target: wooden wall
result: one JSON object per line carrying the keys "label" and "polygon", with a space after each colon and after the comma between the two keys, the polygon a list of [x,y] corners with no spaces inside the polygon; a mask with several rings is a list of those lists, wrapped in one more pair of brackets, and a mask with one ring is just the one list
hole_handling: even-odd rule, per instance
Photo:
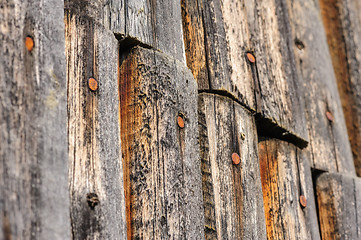
{"label": "wooden wall", "polygon": [[361,149],[361,43],[361,3],[357,0],[128,0],[73,0],[55,1],[33,0],[15,1],[0,2],[0,177],[0,239],[298,239],[361,239],[361,213],[358,209],[361,200]]}

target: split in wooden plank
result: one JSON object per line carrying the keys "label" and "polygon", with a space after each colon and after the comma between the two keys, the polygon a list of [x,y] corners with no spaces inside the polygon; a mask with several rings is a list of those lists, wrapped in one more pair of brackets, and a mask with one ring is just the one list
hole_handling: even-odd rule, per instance
{"label": "split in wooden plank", "polygon": [[321,228],[322,239],[361,239],[361,210],[360,206],[361,198],[361,179],[337,173],[322,173],[317,179],[317,199],[319,212],[320,230]]}
{"label": "split in wooden plank", "polygon": [[259,131],[267,131],[270,127],[276,130],[267,133],[273,133],[275,137],[288,140],[302,147],[307,146],[308,137],[304,113],[302,96],[303,86],[299,84],[298,75],[293,52],[288,48],[292,42],[289,23],[285,19],[288,13],[283,11],[279,1],[269,0],[256,1],[250,0],[236,1],[232,0],[218,1],[198,1],[182,0],[182,9],[184,38],[186,50],[187,65],[192,71],[198,82],[199,89],[203,91],[220,91],[232,96],[251,110],[258,112],[257,116],[260,120]]}
{"label": "split in wooden plank", "polygon": [[66,84],[65,45],[64,40],[63,1],[53,0],[35,0],[33,1],[2,1],[0,9],[0,113],[0,227],[0,239],[70,239],[68,175],[67,137]]}
{"label": "split in wooden plank", "polygon": [[311,169],[309,165],[306,153],[293,145],[279,140],[266,138],[259,141],[259,153],[264,204],[268,239],[320,239],[320,235],[317,220],[317,211],[315,205],[313,189]]}
{"label": "split in wooden plank", "polygon": [[128,239],[204,239],[203,225],[204,221],[201,174],[199,155],[197,113],[197,87],[191,72],[186,68],[185,64],[157,51],[135,46],[124,60],[120,67],[120,77],[119,86],[120,90],[121,130],[126,203],[127,207],[126,211],[128,228]]}
{"label": "split in wooden plank", "polygon": [[357,175],[361,177],[361,94],[361,41],[360,43],[361,35],[361,3],[357,0],[321,0],[320,5],[322,16],[334,70],[336,76],[344,114],[348,131],[348,134],[352,149],[353,157]]}
{"label": "split in wooden plank", "polygon": [[119,105],[119,99],[117,78],[118,70],[118,43],[113,34],[90,17],[82,15],[77,15],[75,11],[65,9],[67,70],[68,82],[68,132],[70,168],[69,169],[70,177],[69,181],[71,205],[71,225],[74,239],[126,239],[125,203],[123,181],[123,175],[120,146]]}
{"label": "split in wooden plank", "polygon": [[199,122],[201,162],[203,179],[203,193],[205,217],[205,233],[206,239],[266,239],[266,232],[262,198],[262,192],[257,152],[257,139],[256,128],[253,116],[250,112],[229,98],[213,94],[203,93],[199,95]]}
{"label": "split in wooden plank", "polygon": [[328,49],[326,35],[322,23],[319,6],[314,0],[282,0],[286,2],[283,7],[289,12],[289,20],[291,24],[294,43],[294,50],[299,71],[302,76],[301,80],[305,86],[304,97],[307,120],[310,138],[310,147],[312,154],[312,167],[321,170],[333,172],[343,172],[355,175],[355,171],[350,144],[348,140],[345,122],[330,55]]}

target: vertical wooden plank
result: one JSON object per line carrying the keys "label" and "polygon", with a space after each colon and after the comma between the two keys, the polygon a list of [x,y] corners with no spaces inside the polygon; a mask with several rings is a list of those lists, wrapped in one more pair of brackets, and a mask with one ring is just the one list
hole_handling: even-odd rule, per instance
{"label": "vertical wooden plank", "polygon": [[176,0],[112,0],[108,1],[97,1],[99,2],[103,2],[101,11],[102,15],[102,23],[113,32],[115,33],[120,40],[127,38],[133,41],[142,43],[142,45],[147,45],[159,50],[185,63],[185,59],[183,37],[181,11],[180,1]]}
{"label": "vertical wooden plank", "polygon": [[361,217],[360,204],[360,199],[361,183],[360,179],[336,173],[323,173],[317,180],[317,198],[319,210],[320,227],[322,234],[322,239],[361,239],[361,230],[360,221]]}
{"label": "vertical wooden plank", "polygon": [[[196,1],[182,0],[184,39],[186,48],[187,64],[197,79],[199,89],[206,92],[217,92],[231,97],[252,111],[258,112],[257,116],[260,120],[259,131],[293,142],[302,147],[306,147],[308,136],[306,127],[302,97],[303,85],[300,86],[293,52],[288,50],[291,40],[289,23],[285,19],[288,13],[283,11],[280,1],[268,0],[259,1],[249,0],[237,1],[233,0],[217,1]],[[247,57],[247,53],[252,53],[254,58],[250,61]],[[205,59],[206,67],[202,64]]]}
{"label": "vertical wooden plank", "polygon": [[[313,188],[311,172],[304,154],[297,148],[291,144],[279,140],[271,139],[263,139],[259,144],[259,150],[261,174],[266,221],[268,239],[320,239],[317,221],[317,216],[313,193]],[[307,205],[301,206],[301,196],[306,197]]]}
{"label": "vertical wooden plank", "polygon": [[[118,43],[113,34],[98,23],[91,17],[78,12],[77,9],[65,9],[67,70],[68,82],[68,110],[69,116],[68,123],[70,171],[69,185],[71,196],[71,219],[73,238],[78,239],[126,239],[125,205],[120,144],[119,115],[119,103],[117,77],[118,57]],[[90,77],[97,81],[97,87],[89,88],[89,81]]]}
{"label": "vertical wooden plank", "polygon": [[186,59],[186,63],[188,67],[192,72],[194,77],[197,81],[199,89],[209,89],[209,82],[208,69],[206,59],[206,53],[204,41],[204,29],[203,22],[200,11],[200,7],[201,1],[197,1],[198,4],[191,0],[182,0],[181,3],[182,12],[183,34],[185,49]]}
{"label": "vertical wooden plank", "polygon": [[127,206],[128,239],[204,239],[203,225],[204,221],[201,178],[197,124],[197,90],[195,81],[190,71],[180,62],[157,51],[135,47],[130,52],[121,65],[120,70],[120,93],[121,129],[126,202]]}
{"label": "vertical wooden plank", "polygon": [[324,26],[326,31],[327,39],[334,70],[336,77],[342,105],[347,127],[349,138],[351,144],[354,162],[356,170],[358,176],[361,176],[361,104],[360,100],[361,84],[361,44],[359,40],[361,37],[361,16],[360,18],[361,6],[360,1],[350,0],[320,0],[320,7]]}
{"label": "vertical wooden plank", "polygon": [[[199,124],[201,159],[203,179],[203,191],[205,218],[205,233],[206,239],[265,239],[266,235],[264,215],[262,199],[262,193],[257,152],[257,140],[255,122],[250,112],[246,110],[229,98],[213,94],[206,94],[204,93],[199,95]],[[240,162],[238,164],[232,163],[232,158],[239,158]]]}
{"label": "vertical wooden plank", "polygon": [[66,123],[66,89],[64,43],[63,1],[50,0],[46,1],[1,1],[0,6],[0,110],[0,200],[0,239],[70,239],[68,176],[67,138]]}
{"label": "vertical wooden plank", "polygon": [[302,76],[304,84],[307,88],[304,94],[309,133],[310,135],[310,146],[312,150],[313,162],[313,167],[319,169],[327,171],[336,172],[335,171],[355,174],[355,170],[354,166],[343,113],[335,77],[329,52],[325,32],[322,23],[319,6],[317,2],[310,0],[287,0],[285,7],[289,9],[289,13],[293,37],[295,41],[294,47],[298,68]]}

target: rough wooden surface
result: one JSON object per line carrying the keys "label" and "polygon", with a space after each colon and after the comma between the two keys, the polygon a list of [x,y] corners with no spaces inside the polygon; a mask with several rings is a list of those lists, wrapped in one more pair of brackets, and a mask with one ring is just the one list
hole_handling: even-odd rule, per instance
{"label": "rough wooden surface", "polygon": [[[70,174],[69,182],[71,203],[71,222],[73,239],[126,239],[125,203],[123,181],[123,175],[120,146],[119,113],[119,102],[117,76],[118,56],[118,43],[113,34],[97,23],[93,18],[83,14],[78,14],[77,9],[65,9],[65,25],[68,89],[68,130]],[[91,76],[98,81],[98,89],[93,92],[88,87],[88,80]]]}
{"label": "rough wooden surface", "polygon": [[185,58],[183,38],[180,1],[176,0],[117,0],[99,1],[97,2],[102,2],[102,23],[119,37],[119,41],[125,38],[151,46],[185,63]]}
{"label": "rough wooden surface", "polygon": [[[69,194],[67,186],[68,168],[66,124],[66,80],[63,10],[63,1],[50,0],[46,1],[39,0],[35,1],[1,1],[0,6],[0,117],[0,198],[0,239],[70,239],[69,211]],[[32,50],[28,51],[25,45],[26,37],[32,37],[34,44]]]}
{"label": "rough wooden surface", "polygon": [[[199,118],[200,146],[203,181],[203,192],[205,216],[205,233],[206,239],[266,239],[266,233],[262,197],[262,192],[257,152],[257,141],[256,128],[253,116],[249,112],[229,98],[213,94],[206,94],[204,93],[199,95]],[[236,165],[232,161],[232,153],[237,153],[240,157],[240,163]]]}
{"label": "rough wooden surface", "polygon": [[356,171],[358,176],[361,176],[361,87],[361,19],[360,15],[361,9],[361,3],[357,0],[321,0],[320,5],[323,21],[326,32],[328,44],[337,81],[348,132],[349,138],[351,144]]}
{"label": "rough wooden surface", "polygon": [[[280,1],[267,0],[259,1],[246,0],[240,1],[229,0],[221,1],[199,1],[182,0],[182,12],[187,64],[192,71],[198,82],[199,90],[221,92],[225,95],[230,95],[248,108],[258,113],[260,119],[259,130],[271,133],[279,138],[287,139],[303,147],[307,145],[307,132],[302,99],[302,86],[298,84],[299,80],[293,54],[289,47],[292,43],[288,22],[284,21],[288,13],[283,11]],[[256,59],[255,63],[250,63],[246,57],[246,52],[252,52]]]}
{"label": "rough wooden surface", "polygon": [[[314,198],[311,170],[306,155],[300,149],[289,143],[274,139],[261,139],[259,146],[259,152],[262,186],[268,239],[320,239],[320,237],[317,220],[317,215]],[[306,196],[307,205],[304,209],[300,204],[300,195]]]}
{"label": "rough wooden surface", "polygon": [[361,239],[361,210],[360,206],[361,196],[361,179],[359,178],[343,175],[336,173],[325,173],[317,178],[317,197],[319,212],[320,227],[322,234],[322,239]]}
{"label": "rough wooden surface", "polygon": [[[197,115],[197,90],[196,83],[191,73],[184,65],[185,64],[156,51],[137,47],[132,49],[120,67],[120,92],[121,130],[126,199],[127,205],[128,239],[204,239],[203,222],[203,208],[201,174],[199,155]],[[179,116],[184,122],[184,128],[180,127],[177,122]]]}
{"label": "rough wooden surface", "polygon": [[[336,172],[334,171],[349,173],[354,175],[355,171],[343,113],[330,55],[328,49],[325,31],[323,27],[318,3],[312,0],[287,0],[284,8],[288,8],[292,30],[293,39],[295,40],[294,47],[298,68],[302,76],[302,81],[305,87],[304,96],[307,120],[310,138],[310,146],[312,154],[312,167],[327,171]],[[331,114],[331,120],[328,119],[327,112]]]}

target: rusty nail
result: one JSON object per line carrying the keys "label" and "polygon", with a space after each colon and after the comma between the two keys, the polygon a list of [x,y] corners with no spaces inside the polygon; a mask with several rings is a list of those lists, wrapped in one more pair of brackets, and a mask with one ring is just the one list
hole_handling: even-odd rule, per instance
{"label": "rusty nail", "polygon": [[27,36],[25,40],[25,45],[28,51],[32,51],[32,50],[34,46],[34,42],[32,38],[33,37]]}
{"label": "rusty nail", "polygon": [[240,157],[237,153],[233,153],[232,156],[232,158],[233,164],[238,165],[240,162]]}
{"label": "rusty nail", "polygon": [[89,89],[92,91],[96,91],[98,88],[98,82],[93,78],[89,78],[88,83]]}
{"label": "rusty nail", "polygon": [[251,53],[248,52],[246,55],[249,62],[254,63],[256,62],[255,56]]}
{"label": "rusty nail", "polygon": [[304,195],[300,195],[300,200],[299,198],[300,203],[303,208],[306,208],[307,204],[307,200],[305,196]]}
{"label": "rusty nail", "polygon": [[331,122],[335,121],[334,120],[334,118],[331,112],[327,111],[326,114],[327,119]]}
{"label": "rusty nail", "polygon": [[179,115],[177,119],[178,125],[180,128],[184,128],[184,121],[182,117],[180,116]]}

